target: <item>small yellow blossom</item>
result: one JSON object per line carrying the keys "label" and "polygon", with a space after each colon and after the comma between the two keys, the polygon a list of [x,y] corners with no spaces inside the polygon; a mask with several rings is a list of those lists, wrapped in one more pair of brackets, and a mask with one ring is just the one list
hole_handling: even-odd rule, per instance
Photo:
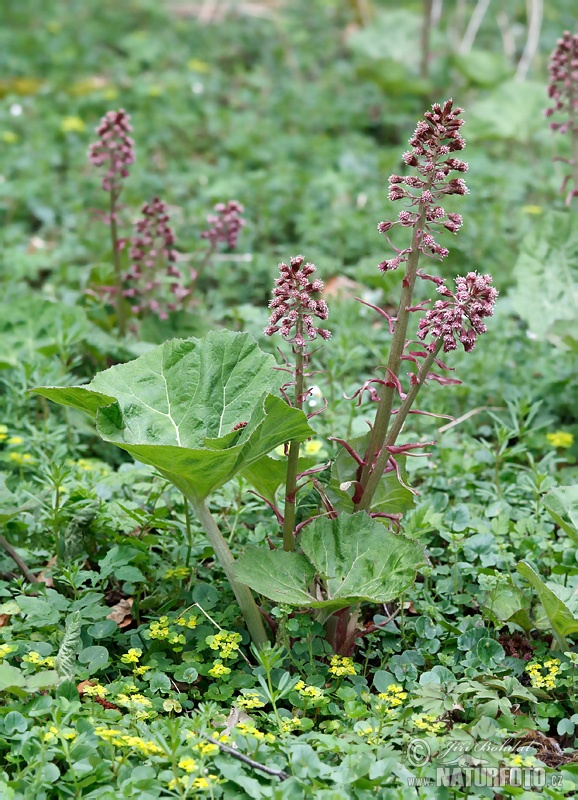
{"label": "small yellow blossom", "polygon": [[187,788],[188,784],[188,779],[185,775],[180,777],[171,779],[168,784],[169,790],[174,791],[179,789],[179,787]]}
{"label": "small yellow blossom", "polygon": [[381,711],[388,711],[396,708],[402,705],[407,698],[407,692],[404,691],[402,686],[398,684],[390,684],[388,687],[386,692],[377,694],[378,699],[377,708]]}
{"label": "small yellow blossom", "polygon": [[518,767],[529,768],[537,766],[537,760],[532,756],[524,757],[518,754],[510,756],[509,762],[509,766]]}
{"label": "small yellow blossom", "polygon": [[192,782],[192,788],[202,790],[210,788],[211,784],[215,784],[220,782],[218,777],[214,774],[210,774],[204,777],[199,777],[195,778]]}
{"label": "small yellow blossom", "polygon": [[4,644],[0,646],[0,660],[4,659],[9,654],[16,651],[17,647],[13,645]]}
{"label": "small yellow blossom", "polygon": [[308,441],[303,445],[303,449],[304,455],[309,456],[314,456],[318,454],[323,448],[323,441],[313,439]]}
{"label": "small yellow blossom", "polygon": [[0,137],[2,141],[8,144],[12,144],[16,143],[19,139],[18,135],[12,131],[6,131],[1,132]]}
{"label": "small yellow blossom", "polygon": [[197,768],[197,762],[193,758],[189,757],[182,757],[178,763],[178,767],[184,770],[185,772],[190,773],[194,772]]}
{"label": "small yellow blossom", "polygon": [[116,696],[116,703],[125,707],[132,711],[140,712],[144,709],[152,706],[151,700],[139,693],[129,695],[125,693],[122,693]]}
{"label": "small yellow blossom", "polygon": [[136,666],[133,670],[133,675],[137,676],[141,676],[143,675],[148,671],[152,669],[152,666],[146,665],[139,665],[141,666]]}
{"label": "small yellow blossom", "polygon": [[[527,665],[525,671],[529,674],[532,687],[550,690],[555,689],[557,676],[561,671],[559,659],[549,659],[542,665],[538,662],[533,662]],[[545,675],[542,670],[546,671]]]}
{"label": "small yellow blossom", "polygon": [[[200,741],[194,744],[191,744],[191,748],[197,752],[204,757],[215,755],[219,751],[219,747],[215,744],[210,742],[204,741]],[[197,735],[192,732],[188,732],[187,738],[193,738]]]}
{"label": "small yellow blossom", "polygon": [[36,651],[31,650],[27,655],[23,656],[22,660],[25,662],[30,663],[36,666],[41,666],[50,668],[54,667],[55,662],[55,658],[50,656],[44,658]]}
{"label": "small yellow blossom", "polygon": [[164,755],[163,749],[153,742],[144,740],[140,737],[128,734],[118,729],[113,729],[102,727],[98,727],[94,729],[96,735],[115,746],[122,747],[126,747],[137,753],[146,757],[152,755]]}
{"label": "small yellow blossom", "polygon": [[59,733],[59,729],[55,726],[50,726],[43,736],[43,740],[47,742],[55,738]]}
{"label": "small yellow blossom", "polygon": [[198,620],[196,616],[193,615],[187,618],[180,617],[175,620],[175,624],[181,627],[186,627],[190,629],[197,628]]}
{"label": "small yellow blossom", "polygon": [[237,633],[225,631],[220,631],[218,634],[207,636],[205,640],[212,650],[218,650],[221,658],[224,659],[234,658],[237,654],[242,637]]}
{"label": "small yellow blossom", "polygon": [[206,73],[210,72],[210,67],[207,63],[197,59],[190,59],[187,63],[187,67],[192,71],[202,73]]}
{"label": "small yellow blossom", "polygon": [[329,672],[338,677],[350,675],[355,675],[357,670],[352,658],[336,655],[331,658],[330,663]]}
{"label": "small yellow blossom", "polygon": [[210,670],[209,668],[208,674],[216,678],[221,677],[227,675],[231,673],[231,669],[223,664],[221,660],[219,659],[214,662]]}
{"label": "small yellow blossom", "polygon": [[265,706],[265,704],[257,693],[253,692],[246,692],[236,699],[236,705],[240,707],[240,708],[251,709],[261,708]]}
{"label": "small yellow blossom", "polygon": [[289,733],[293,731],[298,728],[301,724],[301,719],[297,717],[290,718],[281,720],[281,731],[284,733]]}
{"label": "small yellow blossom", "polygon": [[108,694],[108,689],[100,684],[96,684],[92,685],[85,685],[83,689],[83,695],[90,697],[96,696],[101,698]]}
{"label": "small yellow blossom", "polygon": [[168,579],[172,578],[180,580],[183,580],[187,578],[191,575],[191,569],[187,567],[175,567],[167,570],[164,577]]}
{"label": "small yellow blossom", "polygon": [[8,432],[8,429],[6,425],[2,424],[0,424],[0,441],[2,441],[6,440]]}
{"label": "small yellow blossom", "polygon": [[275,736],[270,733],[265,733],[258,730],[255,726],[250,723],[239,723],[235,726],[234,730],[245,736],[252,736],[257,739],[264,742],[271,743],[275,741]]}
{"label": "small yellow blossom", "polygon": [[142,649],[138,648],[130,648],[128,652],[122,655],[120,661],[126,664],[137,664],[139,660],[142,655]]}
{"label": "small yellow blossom", "polygon": [[558,432],[547,434],[546,438],[551,445],[556,448],[566,449],[572,446],[574,442],[574,436],[572,433],[561,431]]}
{"label": "small yellow blossom", "polygon": [[421,715],[412,715],[412,721],[414,726],[423,731],[430,734],[436,734],[445,730],[445,724],[437,719],[435,715],[423,714]]}
{"label": "small yellow blossom", "polygon": [[77,116],[68,116],[62,119],[61,126],[60,126],[62,131],[66,133],[71,132],[76,132],[80,133],[85,130],[86,126],[83,120]]}
{"label": "small yellow blossom", "polygon": [[13,436],[8,439],[7,443],[10,445],[17,445],[22,444],[24,440],[21,437],[17,436]]}
{"label": "small yellow blossom", "polygon": [[33,462],[34,460],[31,454],[27,453],[22,454],[18,452],[11,452],[8,459],[15,463],[20,465],[28,463],[29,464]]}
{"label": "small yellow blossom", "polygon": [[537,205],[526,205],[521,208],[523,213],[533,215],[538,215],[542,214],[543,210],[541,206]]}

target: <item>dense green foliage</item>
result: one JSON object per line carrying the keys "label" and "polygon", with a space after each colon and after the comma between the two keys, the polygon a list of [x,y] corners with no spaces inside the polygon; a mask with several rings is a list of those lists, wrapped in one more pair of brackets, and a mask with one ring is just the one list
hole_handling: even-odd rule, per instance
{"label": "dense green foliage", "polygon": [[[569,156],[569,142],[552,136],[544,119],[547,57],[559,35],[575,23],[572,2],[546,3],[539,47],[527,80],[517,80],[494,18],[486,16],[470,53],[456,52],[474,3],[448,3],[432,36],[429,75],[420,74],[421,3],[374,2],[376,15],[367,26],[357,26],[356,10],[367,4],[326,0],[247,4],[208,24],[198,17],[203,3],[95,0],[37,3],[27,0],[3,9],[0,60],[0,797],[13,800],[199,797],[349,800],[513,796],[529,800],[543,793],[508,785],[509,767],[546,767],[549,798],[576,794],[578,581],[577,262],[576,208],[566,208],[559,190],[566,167],[551,156]],[[316,435],[301,446],[301,472],[339,457],[332,435],[365,436],[373,405],[347,400],[385,361],[390,339],[387,324],[354,297],[394,309],[402,275],[377,271],[387,248],[375,225],[392,214],[386,183],[424,109],[450,95],[465,108],[469,196],[447,199],[465,218],[462,232],[449,240],[443,275],[491,272],[500,294],[495,316],[475,351],[448,357],[462,385],[427,387],[418,408],[455,419],[414,416],[403,441],[437,441],[428,458],[406,460],[402,475],[419,494],[384,480],[383,509],[401,515],[407,562],[381,596],[370,593],[368,574],[391,568],[384,552],[397,535],[374,521],[365,529],[367,549],[359,559],[350,544],[359,524],[352,515],[342,527],[322,519],[303,530],[303,555],[270,550],[268,574],[256,569],[252,554],[282,540],[275,514],[254,492],[271,501],[282,480],[283,441],[310,433],[298,411],[291,431],[278,429],[278,392],[283,373],[272,372],[277,343],[262,334],[277,261],[302,251],[326,282],[332,337],[314,358],[316,388],[304,410],[328,409],[308,422]],[[240,565],[239,576],[258,591],[275,647],[252,649],[233,593],[192,508],[176,487],[188,489],[170,443],[131,439],[124,395],[105,369],[140,356],[155,367],[159,345],[172,337],[205,336],[223,328],[251,333],[267,356],[250,346],[255,380],[222,425],[210,403],[223,375],[191,372],[204,386],[198,413],[213,450],[191,428],[185,447],[195,460],[195,481]],[[122,195],[124,236],[143,202],[156,195],[168,202],[182,264],[195,265],[211,206],[234,197],[244,205],[246,221],[235,252],[220,252],[202,274],[190,303],[164,321],[148,315],[124,339],[116,336],[114,310],[94,290],[110,280],[110,238],[99,216],[105,207],[99,177],[85,155],[105,111],[122,107],[131,113],[137,158]],[[357,620],[365,635],[348,640],[351,655],[335,655],[310,607],[333,609],[360,601]],[[507,769],[500,788],[416,787],[415,779],[436,779],[436,767],[480,765]],[[322,491],[339,496],[327,470],[298,497],[297,522],[317,512]],[[350,581],[330,602],[310,580],[323,571]],[[518,59],[525,42],[526,2],[509,7]],[[64,410],[29,390],[38,386],[69,386]],[[133,389],[140,377],[131,364],[113,369]],[[113,410],[94,425],[78,408],[96,413],[99,406]],[[289,582],[285,594],[269,587],[282,575]],[[24,574],[3,546],[15,548]],[[258,763],[238,761],[228,747]],[[225,342],[221,332],[203,340]]]}

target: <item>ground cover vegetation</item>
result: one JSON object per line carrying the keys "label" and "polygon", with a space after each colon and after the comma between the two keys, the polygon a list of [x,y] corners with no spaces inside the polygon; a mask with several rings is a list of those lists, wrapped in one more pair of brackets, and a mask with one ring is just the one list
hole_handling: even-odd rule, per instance
{"label": "ground cover vegetation", "polygon": [[572,797],[578,783],[576,678],[578,619],[577,321],[578,271],[578,39],[571,1],[515,3],[496,11],[483,2],[336,2],[176,3],[71,1],[9,4],[0,38],[0,798],[116,798],[364,798]]}

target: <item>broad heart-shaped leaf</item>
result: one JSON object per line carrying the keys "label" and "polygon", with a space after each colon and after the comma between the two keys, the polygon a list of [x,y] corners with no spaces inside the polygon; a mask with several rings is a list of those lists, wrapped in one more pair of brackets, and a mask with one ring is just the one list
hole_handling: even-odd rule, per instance
{"label": "broad heart-shaped leaf", "polygon": [[[129,363],[113,367],[98,374],[88,386],[64,388],[42,387],[34,391],[56,402],[77,408],[96,417],[96,428],[102,438],[119,446],[138,460],[156,468],[188,496],[200,500],[260,459],[277,446],[292,439],[302,441],[313,435],[304,413],[287,405],[282,399],[271,394],[278,391],[284,379],[273,357],[262,352],[250,334],[217,330],[200,339],[171,340]],[[239,423],[245,423],[244,427],[234,430]]]}
{"label": "broad heart-shaped leaf", "polygon": [[[236,575],[241,582],[272,600],[292,605],[319,608],[331,612],[364,600],[382,603],[388,602],[401,594],[414,582],[417,569],[425,563],[423,548],[419,544],[387,531],[382,524],[361,511],[352,515],[342,514],[336,519],[318,518],[305,528],[301,537],[302,555],[275,550],[270,551],[249,547],[236,562]],[[312,580],[317,576],[316,585],[325,587],[323,593],[319,595]]]}
{"label": "broad heart-shaped leaf", "polygon": [[565,643],[565,637],[574,633],[578,632],[578,587],[573,590],[551,582],[545,583],[527,563],[522,561],[517,566],[517,570],[528,580],[535,590],[551,625],[557,637],[561,643]]}
{"label": "broad heart-shaped leaf", "polygon": [[314,568],[304,555],[280,550],[271,551],[258,546],[248,546],[235,564],[235,571],[237,579],[259,593],[278,603],[284,603],[289,605],[311,607],[317,598],[311,594],[310,588],[315,576]]}
{"label": "broad heart-shaped leaf", "polygon": [[555,522],[577,545],[578,543],[578,485],[576,486],[563,486],[552,490],[542,498],[542,502]]}

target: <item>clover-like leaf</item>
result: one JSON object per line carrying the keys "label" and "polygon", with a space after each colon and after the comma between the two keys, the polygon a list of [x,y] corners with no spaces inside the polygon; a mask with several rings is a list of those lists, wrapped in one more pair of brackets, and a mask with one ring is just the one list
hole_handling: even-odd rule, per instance
{"label": "clover-like leaf", "polygon": [[280,551],[267,551],[252,547],[247,549],[236,563],[236,574],[238,579],[256,591],[277,602],[323,609],[331,612],[364,600],[382,603],[388,602],[403,593],[415,580],[417,570],[424,564],[424,550],[419,544],[388,531],[383,525],[362,511],[352,515],[342,514],[336,519],[320,518],[305,527],[301,537],[302,555]]}
{"label": "clover-like leaf", "polygon": [[272,396],[284,381],[283,374],[277,370],[274,357],[263,353],[249,333],[210,332],[204,339],[172,340],[126,364],[116,366],[98,374],[88,386],[58,388],[42,387],[33,391],[56,402],[79,409],[95,417],[97,430],[101,437],[127,451],[136,459],[156,468],[190,498],[201,500],[279,445],[290,440],[305,440],[313,434],[302,411],[290,407],[279,397]]}

